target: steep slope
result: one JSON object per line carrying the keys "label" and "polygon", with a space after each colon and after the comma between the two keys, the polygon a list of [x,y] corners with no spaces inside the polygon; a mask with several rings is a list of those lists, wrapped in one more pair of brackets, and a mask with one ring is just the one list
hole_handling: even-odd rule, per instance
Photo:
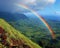
{"label": "steep slope", "polygon": [[[3,46],[5,46],[3,48],[5,47],[7,48],[13,46],[13,47],[18,47],[18,48],[42,48],[38,45],[30,40],[18,31],[14,29],[12,26],[9,25],[8,23],[4,21],[3,19],[0,19],[0,28],[2,28],[4,29],[3,32],[6,32],[6,33],[3,33],[3,36],[4,36],[3,39],[5,39],[3,40],[4,43],[3,44],[4,44]],[[5,42],[9,43],[7,44],[8,47],[6,47],[6,45]],[[0,41],[0,48],[2,48],[1,46],[2,45]],[[4,34],[6,34],[6,36]],[[4,40],[6,40],[6,41],[4,41]],[[0,31],[1,32],[1,30]],[[7,36],[7,38],[6,37]],[[4,31],[5,30],[5,31]],[[1,34],[0,35],[1,35]],[[1,37],[0,37],[1,38]],[[1,40],[1,39],[0,39]],[[8,45],[9,44],[9,45]]]}

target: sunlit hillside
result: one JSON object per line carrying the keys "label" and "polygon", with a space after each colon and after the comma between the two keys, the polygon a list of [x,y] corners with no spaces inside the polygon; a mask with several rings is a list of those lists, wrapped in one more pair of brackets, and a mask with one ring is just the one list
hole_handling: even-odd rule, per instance
{"label": "sunlit hillside", "polygon": [[22,34],[21,35],[20,31],[16,30],[6,22],[2,19],[0,19],[0,37],[1,35],[0,39],[1,43],[0,41],[0,48],[7,48],[12,47],[25,48],[42,48],[37,44],[35,43],[30,40]]}

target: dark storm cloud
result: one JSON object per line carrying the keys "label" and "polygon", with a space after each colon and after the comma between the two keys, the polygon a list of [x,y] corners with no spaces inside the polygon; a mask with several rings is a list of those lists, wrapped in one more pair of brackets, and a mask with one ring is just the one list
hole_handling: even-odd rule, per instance
{"label": "dark storm cloud", "polygon": [[0,0],[0,11],[14,11],[16,8],[17,7],[13,4],[19,2],[16,0]]}

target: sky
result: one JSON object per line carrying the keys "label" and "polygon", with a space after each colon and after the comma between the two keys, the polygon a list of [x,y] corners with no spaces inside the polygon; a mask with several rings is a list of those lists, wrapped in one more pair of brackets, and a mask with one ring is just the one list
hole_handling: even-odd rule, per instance
{"label": "sky", "polygon": [[42,10],[39,11],[40,14],[48,15],[52,14],[52,15],[56,14],[54,15],[60,15],[60,0],[56,0],[56,2],[50,6],[48,6]]}
{"label": "sky", "polygon": [[56,14],[60,15],[60,0],[0,0],[0,13],[1,11],[8,12],[17,12],[30,14],[32,13],[28,11],[30,10],[27,10],[18,6],[19,4],[23,4],[27,6],[33,10],[34,10],[39,13],[39,14],[44,15]]}

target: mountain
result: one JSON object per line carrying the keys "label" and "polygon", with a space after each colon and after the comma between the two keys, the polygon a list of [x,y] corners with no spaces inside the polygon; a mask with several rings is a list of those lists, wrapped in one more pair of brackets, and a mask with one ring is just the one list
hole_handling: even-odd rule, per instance
{"label": "mountain", "polygon": [[17,48],[15,47],[20,48],[42,48],[40,46],[30,40],[22,34],[21,33],[21,32],[15,29],[6,22],[5,20],[1,19],[0,20],[0,48],[5,48],[3,47],[10,48]]}
{"label": "mountain", "polygon": [[16,21],[22,19],[27,19],[28,17],[23,14],[15,13],[4,12],[0,12],[0,18],[5,19],[7,21]]}

